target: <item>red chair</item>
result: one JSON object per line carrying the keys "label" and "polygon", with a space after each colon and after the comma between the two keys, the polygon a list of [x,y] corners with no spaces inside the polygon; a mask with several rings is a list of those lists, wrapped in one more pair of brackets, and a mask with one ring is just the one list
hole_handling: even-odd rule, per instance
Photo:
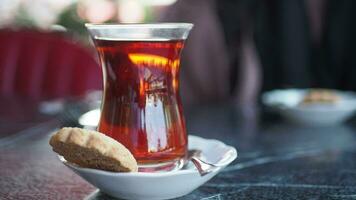
{"label": "red chair", "polygon": [[59,98],[82,95],[91,90],[96,90],[101,89],[102,85],[101,74],[101,69],[95,59],[94,54],[90,52],[86,49],[72,42],[67,38],[60,34],[56,33],[50,33],[27,30],[17,31],[5,29],[0,31],[0,95],[8,96],[9,95],[22,95],[30,98],[39,99],[48,99]]}

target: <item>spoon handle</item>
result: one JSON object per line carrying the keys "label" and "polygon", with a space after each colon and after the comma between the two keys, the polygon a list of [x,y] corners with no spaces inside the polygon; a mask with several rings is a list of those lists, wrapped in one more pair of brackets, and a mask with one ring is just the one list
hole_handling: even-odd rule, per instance
{"label": "spoon handle", "polygon": [[198,170],[201,176],[204,176],[220,168],[220,166],[216,166],[212,164],[207,163],[197,158],[193,157],[191,160]]}

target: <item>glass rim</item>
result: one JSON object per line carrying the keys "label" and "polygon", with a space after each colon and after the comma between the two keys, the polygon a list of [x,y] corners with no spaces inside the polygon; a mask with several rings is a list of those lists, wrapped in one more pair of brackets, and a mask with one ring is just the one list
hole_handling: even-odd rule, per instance
{"label": "glass rim", "polygon": [[155,28],[162,29],[172,29],[183,28],[190,29],[194,26],[192,23],[188,23],[182,22],[183,23],[178,22],[176,23],[85,23],[85,27],[89,29],[96,29],[115,28],[128,28],[126,29],[135,28],[144,28],[157,29]]}

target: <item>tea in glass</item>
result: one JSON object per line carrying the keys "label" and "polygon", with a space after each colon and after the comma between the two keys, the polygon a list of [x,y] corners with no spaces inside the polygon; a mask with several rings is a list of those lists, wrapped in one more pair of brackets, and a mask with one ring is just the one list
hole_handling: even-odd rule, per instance
{"label": "tea in glass", "polygon": [[186,38],[192,26],[191,24],[175,24],[95,25],[91,24],[87,25],[91,34],[103,68],[104,88],[100,122],[97,130],[115,139],[127,147],[137,160],[141,171],[152,171],[169,170],[181,166],[187,153],[187,136],[181,100],[179,93],[179,79],[180,55]]}

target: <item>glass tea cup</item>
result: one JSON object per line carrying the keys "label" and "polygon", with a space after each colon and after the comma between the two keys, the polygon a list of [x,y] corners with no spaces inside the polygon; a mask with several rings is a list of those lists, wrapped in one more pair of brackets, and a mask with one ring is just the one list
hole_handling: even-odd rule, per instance
{"label": "glass tea cup", "polygon": [[187,37],[193,25],[188,23],[160,23],[156,24],[86,24],[99,56],[103,72],[104,88],[102,101],[100,121],[98,127],[99,131],[113,138],[127,147],[135,157],[139,165],[139,171],[151,172],[178,169],[184,162],[187,152],[187,136],[181,100],[179,93],[179,81],[180,55]]}

